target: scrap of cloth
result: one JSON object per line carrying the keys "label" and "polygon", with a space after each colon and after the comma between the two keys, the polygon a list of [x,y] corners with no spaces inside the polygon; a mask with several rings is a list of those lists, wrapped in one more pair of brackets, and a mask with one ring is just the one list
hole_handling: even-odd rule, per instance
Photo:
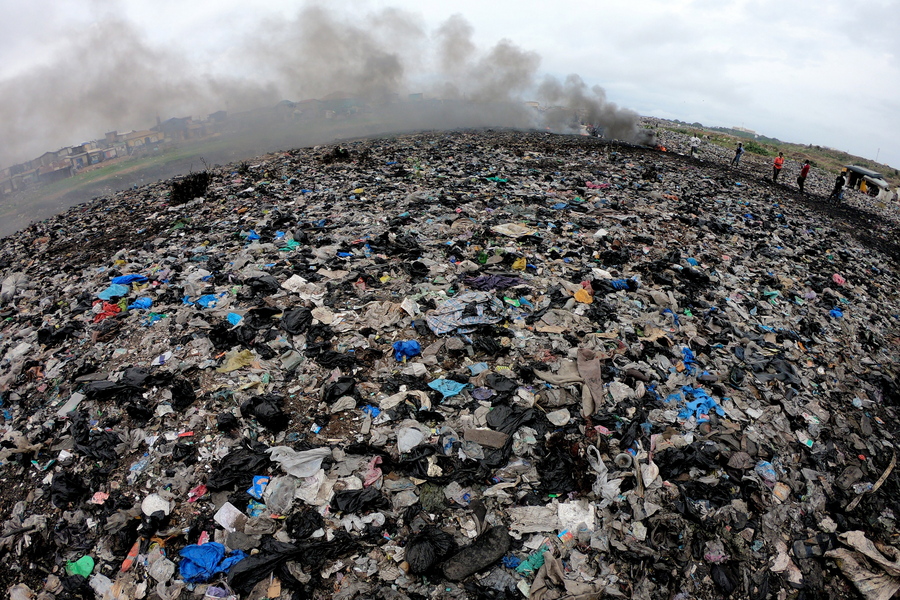
{"label": "scrap of cloth", "polygon": [[468,333],[475,330],[473,326],[483,324],[494,324],[499,322],[503,319],[504,305],[499,299],[486,292],[465,292],[444,302],[436,309],[426,314],[426,321],[429,327],[435,334],[440,335],[456,331],[460,333]]}

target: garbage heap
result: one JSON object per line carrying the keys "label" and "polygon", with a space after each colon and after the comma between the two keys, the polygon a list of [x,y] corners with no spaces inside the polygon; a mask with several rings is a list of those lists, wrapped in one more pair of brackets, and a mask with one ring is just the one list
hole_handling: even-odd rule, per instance
{"label": "garbage heap", "polygon": [[580,137],[498,130],[398,136],[278,153],[97,199],[2,240],[1,342],[2,584],[12,598],[391,598],[855,598],[890,598],[900,587],[897,530],[898,325],[896,223],[853,209],[833,219],[822,197],[804,198],[746,172],[668,152]]}

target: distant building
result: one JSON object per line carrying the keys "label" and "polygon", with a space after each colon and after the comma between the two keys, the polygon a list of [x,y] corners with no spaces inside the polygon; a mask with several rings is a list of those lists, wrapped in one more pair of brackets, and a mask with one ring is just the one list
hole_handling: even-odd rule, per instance
{"label": "distant building", "polygon": [[145,146],[149,146],[152,144],[157,143],[163,140],[163,135],[161,132],[152,130],[141,130],[139,131],[133,131],[124,135],[124,140],[129,154],[133,154],[135,150]]}
{"label": "distant building", "polygon": [[171,118],[162,122],[153,129],[164,135],[164,139],[175,141],[182,141],[190,138],[190,125],[192,121],[192,117],[184,117],[180,118]]}
{"label": "distant building", "polygon": [[756,131],[746,128],[737,126],[733,126],[732,129],[736,131],[738,131],[752,135],[756,135]]}

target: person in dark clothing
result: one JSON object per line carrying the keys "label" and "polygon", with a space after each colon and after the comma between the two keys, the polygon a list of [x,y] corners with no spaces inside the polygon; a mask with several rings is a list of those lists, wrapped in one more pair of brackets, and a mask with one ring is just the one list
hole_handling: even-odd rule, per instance
{"label": "person in dark clothing", "polygon": [[798,176],[797,181],[800,193],[803,194],[805,182],[811,168],[810,161],[806,160],[802,167]]}
{"label": "person in dark clothing", "polygon": [[736,149],[735,154],[731,162],[731,166],[735,167],[739,166],[740,160],[744,152],[743,144],[739,143]]}
{"label": "person in dark clothing", "polygon": [[834,187],[829,197],[829,201],[833,201],[838,202],[842,199],[843,192],[843,188],[846,183],[846,179],[843,172],[837,176],[835,182]]}

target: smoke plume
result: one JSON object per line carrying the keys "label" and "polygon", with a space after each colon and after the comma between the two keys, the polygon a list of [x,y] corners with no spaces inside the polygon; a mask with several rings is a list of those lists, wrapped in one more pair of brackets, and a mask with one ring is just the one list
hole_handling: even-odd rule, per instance
{"label": "smoke plume", "polygon": [[[271,107],[282,100],[323,99],[329,97],[355,97],[379,108],[384,132],[415,129],[492,126],[547,129],[558,132],[578,132],[581,122],[601,127],[607,137],[643,143],[636,113],[608,102],[602,88],[585,84],[577,74],[563,80],[539,76],[540,56],[505,39],[486,49],[473,42],[474,27],[460,15],[451,16],[435,30],[429,32],[419,17],[397,9],[385,9],[351,19],[317,4],[301,8],[292,20],[260,20],[242,36],[232,33],[231,46],[213,65],[190,62],[184,48],[154,45],[133,24],[117,16],[105,16],[85,30],[82,26],[60,38],[54,61],[0,79],[0,165],[7,166],[67,145],[101,137],[107,131],[152,128],[158,118],[193,116],[200,119],[220,109],[232,113],[258,107]],[[401,108],[394,106],[412,92],[443,101]],[[523,102],[535,99],[554,108],[538,111]]]}

